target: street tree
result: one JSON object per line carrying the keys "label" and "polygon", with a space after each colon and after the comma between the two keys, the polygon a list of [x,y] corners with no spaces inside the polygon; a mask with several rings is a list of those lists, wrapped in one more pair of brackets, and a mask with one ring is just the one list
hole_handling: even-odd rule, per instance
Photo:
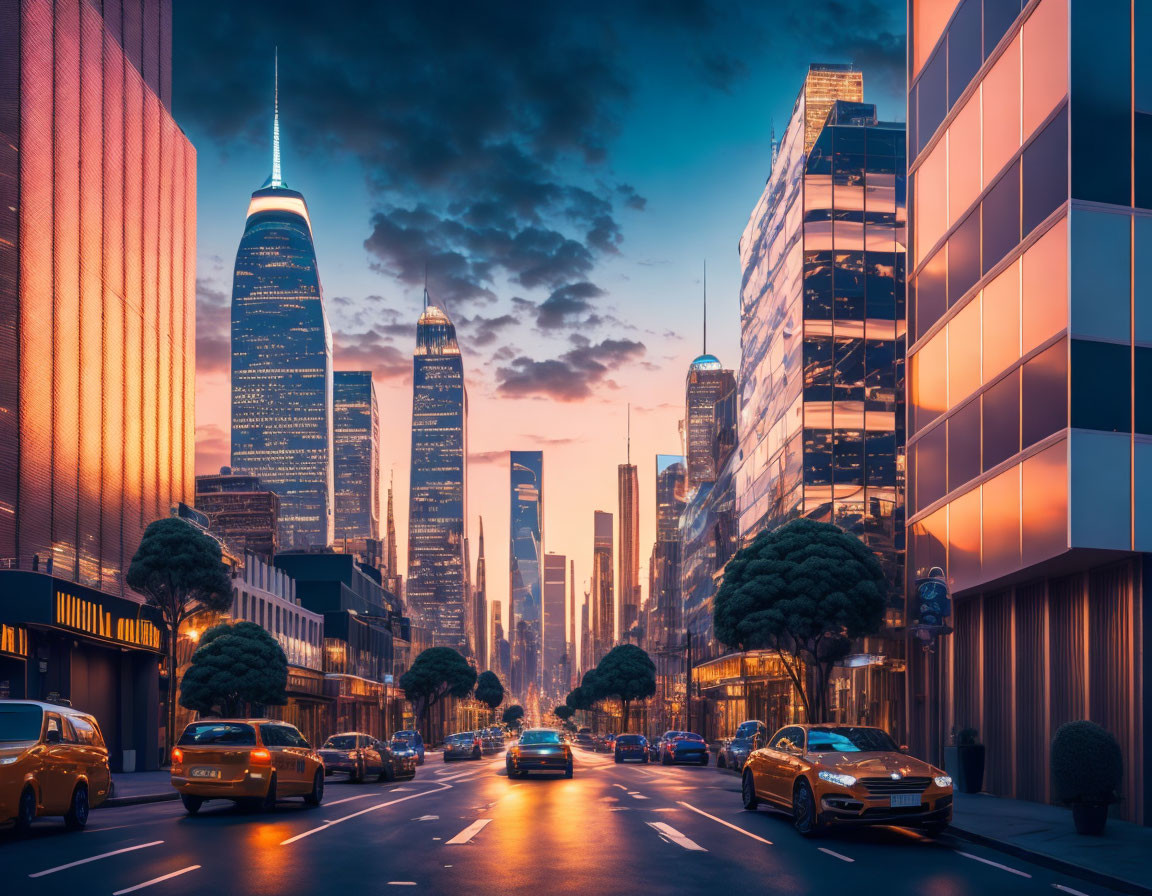
{"label": "street tree", "polygon": [[170,517],[155,521],[147,527],[130,565],[126,579],[128,585],[145,598],[146,604],[158,610],[163,624],[167,652],[168,686],[166,696],[166,746],[169,753],[175,741],[175,715],[177,688],[177,645],[181,625],[201,612],[227,610],[231,604],[231,577],[218,542],[182,519]]}
{"label": "street tree", "polygon": [[489,670],[481,673],[477,681],[474,694],[476,700],[488,706],[491,711],[495,711],[499,705],[503,702],[505,695],[504,687],[494,672]]}
{"label": "street tree", "polygon": [[400,686],[406,697],[412,704],[422,722],[426,722],[429,709],[447,697],[464,698],[472,691],[477,679],[476,671],[457,650],[448,647],[436,646],[425,650],[418,655],[409,668],[400,678]]}
{"label": "street tree", "polygon": [[656,690],[655,665],[647,653],[637,645],[623,644],[612,649],[595,667],[594,686],[600,698],[616,698],[622,705],[624,729],[628,727],[631,701],[646,699],[654,695]]}
{"label": "street tree", "polygon": [[516,703],[504,709],[502,716],[502,722],[509,727],[519,727],[525,714],[524,708]]}
{"label": "street tree", "polygon": [[877,634],[883,622],[889,583],[875,554],[854,536],[836,526],[802,518],[761,534],[728,562],[714,605],[714,627],[717,640],[739,650],[768,649],[776,653],[795,687],[810,722],[824,721],[827,710],[828,685],[834,664],[849,654],[852,639]]}
{"label": "street tree", "polygon": [[553,714],[561,721],[562,728],[571,729],[575,727],[571,720],[576,711],[566,703],[558,704],[553,710]]}
{"label": "street tree", "polygon": [[243,714],[247,704],[270,705],[284,705],[287,701],[286,693],[288,670],[287,658],[281,646],[272,635],[259,625],[247,621],[234,624],[219,624],[208,629],[202,636],[181,683],[179,705],[202,714],[217,713],[225,718]]}

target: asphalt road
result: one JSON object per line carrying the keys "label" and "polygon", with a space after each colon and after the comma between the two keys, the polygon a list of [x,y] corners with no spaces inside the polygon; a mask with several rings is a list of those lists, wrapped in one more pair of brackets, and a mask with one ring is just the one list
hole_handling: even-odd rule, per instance
{"label": "asphalt road", "polygon": [[1011,894],[1099,894],[1112,892],[1002,854],[948,838],[933,842],[913,833],[883,828],[836,833],[814,840],[801,839],[783,816],[764,809],[754,813],[741,811],[738,778],[714,768],[615,765],[611,757],[577,751],[574,779],[539,775],[508,781],[502,756],[444,764],[433,756],[410,783],[354,785],[331,779],[322,807],[306,810],[300,800],[284,800],[273,815],[245,814],[224,803],[210,803],[193,819],[175,802],[96,810],[83,833],[66,833],[61,822],[40,821],[25,841],[0,833],[0,893],[87,896],[215,894],[372,894],[391,891],[457,894],[719,894],[930,894],[934,896]]}

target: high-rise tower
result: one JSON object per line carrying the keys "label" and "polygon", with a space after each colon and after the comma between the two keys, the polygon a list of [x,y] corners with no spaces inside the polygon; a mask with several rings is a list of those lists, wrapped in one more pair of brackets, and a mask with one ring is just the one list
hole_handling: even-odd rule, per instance
{"label": "high-rise tower", "polygon": [[376,392],[370,371],[335,371],[334,376],[334,471],[335,493],[335,535],[337,539],[378,540],[380,536],[380,423]]}
{"label": "high-rise tower", "polygon": [[454,326],[443,310],[430,304],[425,290],[425,308],[418,321],[413,367],[413,398],[407,591],[409,608],[432,632],[435,645],[453,647],[464,653],[468,652],[467,619],[472,610],[465,592],[464,543],[467,514],[467,399],[462,360]]}
{"label": "high-rise tower", "polygon": [[280,497],[280,541],[283,549],[332,544],[334,533],[333,394],[332,337],[323,301],[310,218],[303,195],[284,184],[280,166],[277,88],[274,119],[272,172],[264,186],[252,194],[245,227],[236,256],[231,313],[231,461],[235,471],[253,474]]}
{"label": "high-rise tower", "polygon": [[567,558],[560,554],[548,553],[544,555],[542,598],[543,602],[542,675],[545,693],[561,697],[567,690],[567,679],[565,675],[566,636],[565,609],[567,594]]}
{"label": "high-rise tower", "polygon": [[626,640],[627,633],[638,620],[641,594],[639,580],[639,497],[637,467],[630,462],[630,410],[629,406],[627,463],[618,466],[618,506],[619,520],[618,543],[618,596],[620,607],[620,629],[614,636],[619,640]]}
{"label": "high-rise tower", "polygon": [[615,619],[613,575],[613,517],[611,513],[594,511],[594,537],[593,564],[590,595],[592,638],[592,655],[583,661],[584,669],[593,667],[615,644]]}
{"label": "high-rise tower", "polygon": [[543,472],[543,454],[539,451],[511,451],[510,456],[510,585],[510,625],[515,638],[513,646],[513,689],[521,696],[525,695],[530,684],[540,685],[540,659],[543,635],[542,594],[544,553]]}
{"label": "high-rise tower", "polygon": [[478,555],[473,600],[473,626],[475,637],[475,647],[477,664],[480,669],[491,668],[488,656],[487,600],[486,591],[486,563],[485,558],[483,521],[482,516],[479,521],[479,534]]}

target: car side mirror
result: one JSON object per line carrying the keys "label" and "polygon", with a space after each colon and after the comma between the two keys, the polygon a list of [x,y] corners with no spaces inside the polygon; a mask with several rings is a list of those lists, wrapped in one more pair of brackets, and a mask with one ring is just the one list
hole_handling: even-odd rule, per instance
{"label": "car side mirror", "polygon": [[56,729],[51,729],[47,732],[45,740],[49,744],[59,744],[62,742],[62,738],[60,730]]}

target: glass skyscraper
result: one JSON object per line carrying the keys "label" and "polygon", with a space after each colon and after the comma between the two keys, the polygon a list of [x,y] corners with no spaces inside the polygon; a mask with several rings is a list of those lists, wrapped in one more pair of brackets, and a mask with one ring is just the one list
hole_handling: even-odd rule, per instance
{"label": "glass skyscraper", "polygon": [[684,439],[686,455],[688,488],[692,488],[702,483],[715,481],[718,471],[715,460],[716,412],[717,402],[735,387],[735,376],[733,370],[726,370],[714,355],[704,354],[693,360],[686,378],[685,393]]}
{"label": "glass skyscraper", "polygon": [[462,360],[454,326],[443,310],[428,304],[419,318],[413,365],[413,394],[407,596],[410,608],[432,634],[435,645],[451,647],[468,654],[468,619],[472,609],[465,587],[464,544],[467,513],[467,399]]}
{"label": "glass skyscraper", "polygon": [[556,698],[563,698],[569,690],[569,672],[566,662],[567,657],[566,638],[567,564],[566,555],[548,553],[543,556],[542,618],[543,628],[542,651],[542,685],[544,693]]}
{"label": "glass skyscraper", "polygon": [[334,435],[335,539],[380,539],[380,424],[377,400],[371,371],[335,371],[334,376]]}
{"label": "glass skyscraper", "polygon": [[539,451],[511,451],[510,456],[510,618],[515,636],[513,647],[514,691],[523,697],[532,683],[539,687],[541,683],[540,659],[543,642],[542,592],[544,547],[543,476],[543,453]]}
{"label": "glass skyscraper", "polygon": [[1108,728],[1120,742],[1125,764],[1119,814],[1148,823],[1152,775],[1148,742],[1149,554],[1152,549],[1152,102],[1152,19],[1147,4],[1049,0],[1024,4],[971,0],[909,3],[909,154],[911,255],[909,301],[908,582],[934,567],[944,568],[953,592],[952,635],[941,637],[935,652],[909,651],[910,745],[937,760],[952,731],[975,726],[987,747],[986,791],[1043,802],[1052,798],[1048,751],[1054,730],[1065,721],[1088,718]]}
{"label": "glass skyscraper", "polygon": [[592,613],[592,637],[593,655],[582,662],[585,669],[593,667],[616,643],[615,630],[613,540],[613,514],[601,511],[594,511],[594,543],[590,598]]}
{"label": "glass skyscraper", "polygon": [[125,575],[146,525],[168,514],[173,504],[193,502],[196,230],[196,153],[171,114],[171,3],[130,0],[115,4],[29,0],[0,6],[0,359],[0,567],[30,570],[38,557],[39,571],[116,596],[126,594]]}
{"label": "glass skyscraper", "polygon": [[280,167],[277,109],[274,119],[273,172],[264,186],[252,194],[235,264],[231,312],[231,461],[235,471],[256,475],[280,497],[279,530],[282,550],[332,544],[334,532],[333,401],[332,338],[323,300],[309,214],[303,196],[283,183]]}
{"label": "glass skyscraper", "polygon": [[635,465],[628,463],[618,466],[618,509],[619,517],[618,540],[618,590],[620,631],[617,636],[620,640],[625,640],[629,631],[638,620],[641,598],[639,579],[639,494],[637,469]]}

